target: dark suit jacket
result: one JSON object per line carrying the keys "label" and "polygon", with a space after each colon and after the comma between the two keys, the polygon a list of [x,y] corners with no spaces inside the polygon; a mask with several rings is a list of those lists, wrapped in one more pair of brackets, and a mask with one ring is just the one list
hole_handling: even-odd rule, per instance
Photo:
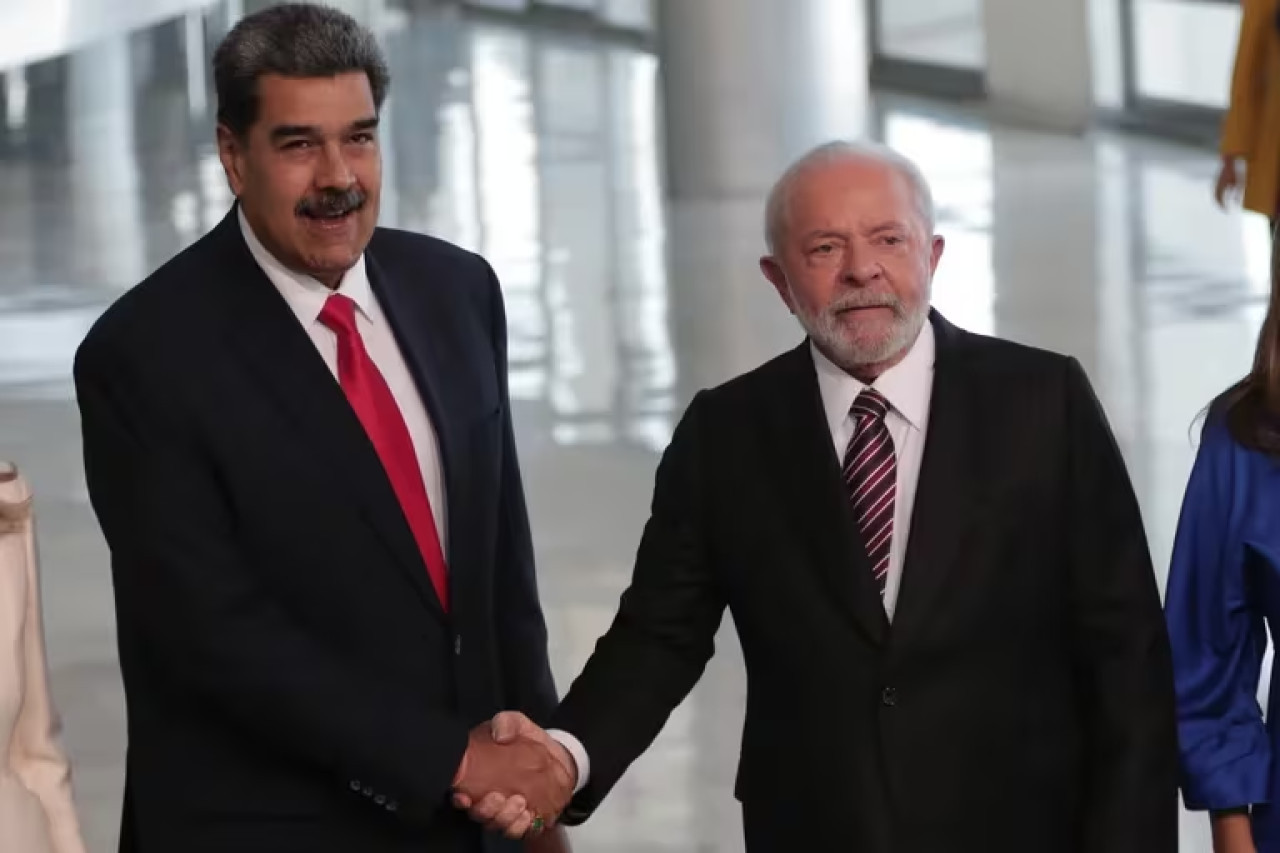
{"label": "dark suit jacket", "polygon": [[379,228],[365,254],[371,286],[385,309],[439,435],[447,492],[451,611],[445,615],[378,457],[338,384],[289,307],[253,260],[232,212],[218,227],[120,299],[93,327],[74,363],[89,492],[112,554],[120,658],[128,702],[129,750],[121,849],[130,853],[431,852],[481,850],[480,832],[447,802],[470,727],[511,706],[545,720],[555,703],[508,403],[505,318],[499,285],[483,259],[428,237]]}
{"label": "dark suit jacket", "polygon": [[890,627],[873,581],[833,453],[808,344],[693,400],[659,466],[652,506],[631,582],[610,628],[552,720],[582,740],[591,762],[590,781],[565,814],[570,824],[588,817],[702,674],[725,606],[731,610],[744,653],[749,690],[736,793],[743,804],[746,840],[751,853],[836,849],[872,853],[1176,853],[1177,767],[1170,659],[1160,604],[1137,505],[1118,450],[1082,369],[1072,359],[960,331],[935,314],[937,355],[927,436],[896,615]]}

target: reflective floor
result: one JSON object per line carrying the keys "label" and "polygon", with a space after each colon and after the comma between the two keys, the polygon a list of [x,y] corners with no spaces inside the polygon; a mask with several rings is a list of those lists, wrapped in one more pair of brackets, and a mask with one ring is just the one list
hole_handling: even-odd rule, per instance
{"label": "reflective floor", "polygon": [[[761,198],[666,204],[659,184],[655,58],[621,44],[428,13],[384,13],[378,22],[397,80],[386,128],[386,222],[443,236],[488,255],[503,279],[510,314],[512,389],[558,680],[567,686],[612,615],[641,530],[657,457],[692,392],[745,370],[798,341],[798,330],[758,273]],[[123,705],[115,658],[109,573],[104,548],[85,498],[69,369],[73,348],[104,306],[220,218],[230,201],[212,148],[205,57],[229,18],[219,1],[161,26],[100,39],[2,77],[0,110],[0,456],[17,459],[37,486],[50,654],[91,851],[114,850],[123,754]],[[1204,152],[1103,134],[1084,139],[1051,137],[988,126],[978,117],[933,104],[880,97],[871,118],[876,134],[918,160],[935,188],[947,250],[936,283],[936,306],[960,325],[1073,353],[1090,372],[1122,442],[1144,507],[1158,567],[1163,566],[1193,449],[1192,422],[1201,405],[1246,368],[1267,292],[1265,223],[1216,210],[1209,197],[1215,158]],[[591,823],[574,833],[580,851],[741,850],[738,812],[730,793],[745,688],[739,652],[728,624],[718,656],[697,690]],[[1186,851],[1209,850],[1202,817],[1187,818]]]}

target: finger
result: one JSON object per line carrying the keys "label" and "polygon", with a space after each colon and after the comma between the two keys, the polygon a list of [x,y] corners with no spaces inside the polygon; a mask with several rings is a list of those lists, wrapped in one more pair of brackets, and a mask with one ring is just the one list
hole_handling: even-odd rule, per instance
{"label": "finger", "polygon": [[523,797],[514,796],[509,798],[503,808],[487,825],[491,830],[499,832],[508,832],[512,827],[517,825],[528,814],[526,802]]}
{"label": "finger", "polygon": [[464,810],[468,810],[472,804],[472,800],[467,794],[457,793],[453,797],[453,803],[456,808]]}
{"label": "finger", "polygon": [[518,840],[524,838],[531,828],[533,821],[533,815],[526,811],[521,813],[519,817],[502,831],[509,839]]}
{"label": "finger", "polygon": [[526,728],[532,724],[521,712],[508,711],[500,713],[494,717],[491,724],[492,736],[495,742],[502,744],[509,743],[517,739]]}
{"label": "finger", "polygon": [[482,823],[489,823],[504,809],[507,803],[507,796],[497,792],[486,795],[468,811],[472,819]]}

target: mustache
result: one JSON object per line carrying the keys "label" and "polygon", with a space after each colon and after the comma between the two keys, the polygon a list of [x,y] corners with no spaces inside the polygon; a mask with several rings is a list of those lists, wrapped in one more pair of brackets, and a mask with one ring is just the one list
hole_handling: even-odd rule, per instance
{"label": "mustache", "polygon": [[301,199],[294,210],[297,215],[316,218],[330,216],[341,216],[361,209],[367,203],[367,194],[359,188],[354,187],[344,190],[327,190]]}
{"label": "mustache", "polygon": [[853,291],[838,298],[828,305],[826,313],[830,315],[838,315],[849,310],[876,307],[888,307],[899,317],[903,316],[905,312],[902,301],[896,295],[884,293],[873,293],[861,291]]}

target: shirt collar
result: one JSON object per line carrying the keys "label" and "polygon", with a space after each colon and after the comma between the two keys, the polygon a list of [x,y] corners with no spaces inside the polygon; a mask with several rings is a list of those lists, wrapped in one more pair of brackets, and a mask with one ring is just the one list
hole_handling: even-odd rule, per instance
{"label": "shirt collar", "polygon": [[242,209],[237,209],[241,232],[253,257],[305,327],[316,322],[329,296],[336,291],[351,299],[367,319],[373,317],[373,299],[363,253],[343,277],[337,290],[333,291],[314,277],[290,270],[270,253],[252,231]]}
{"label": "shirt collar", "polygon": [[[935,341],[932,325],[927,319],[917,338],[902,361],[885,371],[872,384],[888,401],[890,405],[913,429],[923,429],[927,418],[935,355]],[[848,416],[855,399],[868,386],[834,364],[811,341],[810,348],[816,370],[821,395],[829,429],[835,435]]]}

